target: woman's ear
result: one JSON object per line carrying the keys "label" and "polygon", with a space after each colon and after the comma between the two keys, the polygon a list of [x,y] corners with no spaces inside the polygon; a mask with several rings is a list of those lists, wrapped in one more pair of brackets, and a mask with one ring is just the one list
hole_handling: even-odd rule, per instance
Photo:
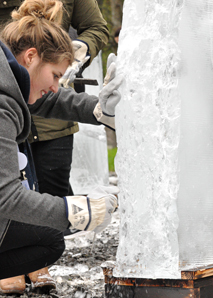
{"label": "woman's ear", "polygon": [[36,48],[29,48],[24,54],[23,58],[24,62],[24,63],[28,68],[31,65],[38,56],[38,53]]}

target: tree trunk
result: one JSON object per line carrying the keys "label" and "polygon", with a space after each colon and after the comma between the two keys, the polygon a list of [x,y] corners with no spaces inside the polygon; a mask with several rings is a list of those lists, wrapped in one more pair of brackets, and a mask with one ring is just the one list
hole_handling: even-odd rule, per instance
{"label": "tree trunk", "polygon": [[113,32],[114,32],[121,26],[122,20],[123,3],[123,0],[111,0],[111,8],[112,14],[111,19],[112,17],[112,22]]}
{"label": "tree trunk", "polygon": [[97,2],[99,6],[104,18],[107,22],[109,33],[110,34],[108,44],[104,47],[102,51],[103,67],[103,73],[105,76],[106,72],[106,63],[108,55],[113,52],[113,53],[117,53],[117,44],[114,39],[114,35],[116,30],[121,26],[123,5],[124,0],[97,0]]}

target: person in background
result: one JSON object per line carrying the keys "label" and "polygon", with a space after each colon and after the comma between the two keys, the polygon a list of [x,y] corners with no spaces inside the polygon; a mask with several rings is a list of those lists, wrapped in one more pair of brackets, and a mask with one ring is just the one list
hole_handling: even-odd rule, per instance
{"label": "person in background", "polygon": [[[117,142],[116,135],[115,131],[114,131],[107,127],[105,127],[105,129],[107,136],[108,148],[116,148],[117,146]],[[121,27],[120,27],[115,31],[114,35],[114,39],[117,45],[118,45],[120,31],[121,29]],[[117,51],[117,46],[116,48],[116,53]]]}
{"label": "person in background", "polygon": [[[75,77],[73,83],[71,83],[71,88],[72,86],[77,93],[85,92],[85,84],[76,84],[75,81]],[[72,40],[76,40],[78,37],[77,32],[74,28],[70,26],[69,29],[68,33],[71,39]],[[76,78],[83,78],[83,68],[82,68],[75,74]]]}
{"label": "person in background", "polygon": [[49,274],[47,267],[60,257],[65,247],[62,232],[68,227],[99,232],[109,223],[111,215],[117,204],[116,197],[111,193],[117,193],[118,189],[113,189],[101,187],[92,191],[87,197],[83,196],[53,196],[47,193],[41,194],[26,187],[25,180],[21,181],[20,172],[24,167],[19,153],[18,145],[24,142],[29,135],[31,123],[31,113],[43,117],[70,120],[97,125],[104,124],[114,127],[114,110],[121,97],[118,89],[123,78],[116,76],[116,69],[113,57],[109,57],[108,77],[107,84],[101,91],[99,97],[90,96],[85,93],[77,94],[72,89],[58,88],[59,80],[64,74],[67,68],[73,61],[73,50],[69,36],[60,26],[62,15],[62,3],[57,0],[25,0],[17,11],[12,12],[12,22],[5,27],[2,33],[2,39],[4,43],[0,41],[0,117],[1,121],[0,130],[0,193],[0,288],[3,293],[23,293],[25,288],[25,274],[29,277],[34,287],[55,286],[54,281]]}
{"label": "person in background", "polygon": [[117,44],[118,44],[119,40],[119,36],[121,28],[120,26],[115,32],[114,35],[114,39]]}

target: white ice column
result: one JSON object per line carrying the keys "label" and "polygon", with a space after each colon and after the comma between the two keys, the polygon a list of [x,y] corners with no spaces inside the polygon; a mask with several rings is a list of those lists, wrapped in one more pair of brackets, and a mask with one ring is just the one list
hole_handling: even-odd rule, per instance
{"label": "white ice column", "polygon": [[118,52],[118,70],[126,76],[122,89],[122,100],[116,110],[116,124],[118,148],[116,159],[116,171],[118,175],[121,192],[119,196],[120,214],[121,214],[120,241],[117,254],[117,265],[114,271],[114,276],[153,278],[180,278],[180,271],[205,266],[212,266],[213,262],[213,0],[125,0],[123,21]]}
{"label": "white ice column", "polygon": [[180,74],[179,81],[179,90],[181,101],[181,131],[180,154],[180,188],[178,198],[179,229],[178,232],[179,240],[180,262],[182,269],[193,268],[201,266],[213,265],[213,65],[212,61],[213,57],[213,0],[186,0],[184,7],[179,32],[179,44],[181,52]]}
{"label": "white ice column", "polygon": [[178,95],[178,79],[177,70],[180,54],[177,42],[178,29],[184,1],[130,0],[125,0],[122,29],[119,41],[118,58],[118,69],[126,76],[122,89],[122,100],[116,110],[116,127],[118,146],[118,152],[116,158],[116,171],[118,175],[120,189],[119,200],[121,220],[120,233],[120,241],[117,254],[117,266],[113,274],[123,277],[166,278],[180,278],[178,263],[179,254],[177,233],[178,219],[176,205],[178,186],[178,150],[180,134],[180,99]]}

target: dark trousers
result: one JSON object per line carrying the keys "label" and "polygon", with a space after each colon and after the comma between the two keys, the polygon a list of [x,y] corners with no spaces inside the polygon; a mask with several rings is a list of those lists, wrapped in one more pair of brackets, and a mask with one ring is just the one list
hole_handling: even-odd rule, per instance
{"label": "dark trousers", "polygon": [[62,254],[65,248],[63,233],[51,228],[45,227],[36,226],[12,221],[10,225],[6,235],[0,248],[0,279],[6,278],[19,275],[27,274],[50,265],[57,261]]}
{"label": "dark trousers", "polygon": [[69,180],[72,159],[73,141],[73,135],[67,136],[51,140],[34,142],[31,146],[36,172],[39,188],[39,193],[48,193],[55,196],[62,196],[73,195],[73,193]]}

